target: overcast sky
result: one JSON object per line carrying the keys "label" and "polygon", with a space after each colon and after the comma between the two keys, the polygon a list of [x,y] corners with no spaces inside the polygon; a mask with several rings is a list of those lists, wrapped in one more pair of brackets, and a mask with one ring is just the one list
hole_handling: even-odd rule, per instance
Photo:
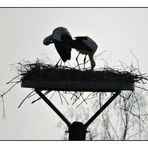
{"label": "overcast sky", "polygon": [[[98,48],[96,55],[106,50],[106,57],[104,54],[104,58],[109,58],[109,62],[111,66],[118,65],[119,61],[122,61],[128,64],[137,62],[130,51],[138,58],[141,71],[148,73],[147,59],[148,51],[147,52],[148,46],[148,8],[0,8],[0,65],[1,71],[0,76],[0,90],[6,90],[10,87],[5,83],[15,76],[17,72],[13,64],[26,60],[34,61],[38,58],[48,59],[53,64],[58,61],[59,57],[53,46],[47,47],[42,44],[43,39],[52,32],[53,29],[60,26],[66,27],[71,32],[72,36],[83,35],[91,36],[98,44]],[[6,120],[0,119],[0,140],[13,140],[18,139],[29,140],[53,140],[60,139],[63,131],[56,128],[58,121],[59,123],[59,118],[43,101],[33,104],[35,105],[30,104],[31,100],[27,100],[19,110],[17,107],[22,100],[31,90],[22,88],[18,85],[15,89],[5,96]],[[73,63],[77,52],[72,51]],[[0,116],[2,116],[2,104],[0,104]],[[56,105],[60,106],[58,101],[54,99],[54,103],[58,103]],[[101,66],[98,59],[97,66]],[[66,109],[67,105],[60,107]]]}

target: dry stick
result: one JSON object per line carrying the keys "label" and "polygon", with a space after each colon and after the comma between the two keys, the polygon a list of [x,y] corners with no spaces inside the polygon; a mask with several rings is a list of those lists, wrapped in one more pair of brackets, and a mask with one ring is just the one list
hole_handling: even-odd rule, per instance
{"label": "dry stick", "polygon": [[[146,125],[148,127],[148,125],[145,123],[145,121],[140,118],[141,115],[138,115],[134,113],[131,111],[130,110],[126,109],[127,111],[130,112],[133,116],[135,120],[138,120],[137,122],[139,122],[139,119],[143,122],[144,125]],[[120,110],[125,110],[124,108],[120,108],[118,107]],[[135,94],[133,94],[136,97]],[[147,114],[145,114],[147,116]],[[138,117],[136,118],[136,117]],[[138,119],[137,119],[138,118]]]}
{"label": "dry stick", "polygon": [[132,137],[138,134],[138,132],[136,132],[136,133],[131,135],[126,138],[126,140],[128,140]]}
{"label": "dry stick", "polygon": [[67,61],[68,65],[71,67],[72,67],[70,63]]}
{"label": "dry stick", "polygon": [[[12,79],[8,82],[6,84],[12,83],[12,81],[19,77],[21,74],[18,75]],[[20,81],[19,80],[19,82],[20,82]],[[16,83],[17,83],[17,82],[16,81]]]}
{"label": "dry stick", "polygon": [[[109,132],[106,126],[107,126],[107,124],[105,118],[104,118],[104,113],[102,113],[103,122],[105,123],[105,128],[107,130],[107,133],[111,141],[111,137]],[[99,94],[99,105],[100,105],[100,109],[102,107],[102,99],[101,99],[101,93]],[[108,114],[106,113],[106,115]],[[108,118],[108,119],[110,119]],[[107,116],[108,117],[108,116]]]}
{"label": "dry stick", "polygon": [[104,113],[102,113],[102,118],[105,125],[104,124],[105,128],[106,132],[107,130],[107,134],[110,140],[111,140],[111,136],[107,126],[108,126],[107,123],[106,119],[105,121]]}
{"label": "dry stick", "polygon": [[[22,69],[22,67],[27,71],[29,70],[25,67],[29,65],[30,64],[23,65],[22,63],[18,63],[21,67]],[[21,69],[20,71],[22,71]]]}
{"label": "dry stick", "polygon": [[73,96],[69,99],[73,100],[71,99],[75,96],[77,98],[78,98],[77,93],[79,93],[75,91],[74,93],[70,92],[70,94]]}
{"label": "dry stick", "polygon": [[108,51],[106,50],[105,50],[100,53],[94,56],[94,58],[97,58],[106,52]]}
{"label": "dry stick", "polygon": [[69,93],[73,96],[69,99],[73,100],[72,99],[75,95],[76,92],[72,93],[72,92]]}
{"label": "dry stick", "polygon": [[128,96],[129,97],[126,97],[121,94],[119,96],[123,98],[124,99],[128,100],[131,96],[133,93],[132,91]]}
{"label": "dry stick", "polygon": [[[33,104],[38,101],[42,99],[40,98],[37,99],[31,102],[31,104]],[[28,96],[28,98],[29,98],[29,97]]]}
{"label": "dry stick", "polygon": [[69,106],[69,104],[68,102],[62,93],[60,93],[60,90],[59,92],[64,99]]}
{"label": "dry stick", "polygon": [[114,127],[113,126],[113,125],[106,111],[105,112],[105,113],[108,119],[113,130],[114,131],[117,138],[119,141],[119,137]]}
{"label": "dry stick", "polygon": [[35,95],[37,94],[35,93],[29,96],[27,97],[30,98]]}
{"label": "dry stick", "polygon": [[80,97],[83,99],[83,103],[84,101],[87,105],[87,103],[83,96],[84,92],[80,93]]}
{"label": "dry stick", "polygon": [[[49,90],[45,92],[44,95],[47,95],[50,91]],[[29,96],[27,97],[29,98],[37,94],[35,93]],[[38,100],[40,98],[41,99],[39,96]]]}
{"label": "dry stick", "polygon": [[[93,92],[88,95],[87,96],[85,99],[86,100],[88,100],[89,97],[95,93]],[[94,95],[93,99],[95,97]]]}
{"label": "dry stick", "polygon": [[2,102],[3,106],[3,117],[5,118],[6,117],[5,110],[5,103],[3,98],[2,96],[2,100],[3,104]]}
{"label": "dry stick", "polygon": [[143,90],[148,91],[148,89],[135,85],[135,87]]}
{"label": "dry stick", "polygon": [[[122,109],[125,113],[125,109],[120,107],[116,106],[120,111],[122,122],[123,120],[124,126],[125,128],[126,124],[126,123],[124,119]],[[123,99],[126,99],[125,95],[124,97],[123,95],[125,94],[119,96],[122,98],[124,98],[122,99],[118,99],[121,100],[125,101]],[[120,101],[119,102],[122,107],[122,102]]]}
{"label": "dry stick", "polygon": [[4,102],[5,103],[2,95],[1,98],[2,98],[0,104],[2,101],[3,111],[3,118],[7,117],[5,115],[5,106]]}
{"label": "dry stick", "polygon": [[79,98],[77,95],[78,92],[75,92],[74,94],[75,98],[74,102],[72,104],[73,106],[74,104]]}
{"label": "dry stick", "polygon": [[87,101],[95,98],[95,96],[93,96],[87,99],[84,100],[88,100]]}
{"label": "dry stick", "polygon": [[[74,96],[77,98],[78,98],[76,94],[78,93],[76,92],[72,93],[72,92],[69,93],[72,95],[70,99],[72,100]],[[72,104],[72,105],[78,100],[79,99],[75,100]]]}
{"label": "dry stick", "polygon": [[[120,64],[120,65],[123,69],[123,70],[127,71],[125,70],[129,69],[129,66],[125,63],[124,62],[119,60]],[[126,66],[126,67],[125,68],[125,66]]]}
{"label": "dry stick", "polygon": [[[74,68],[78,67],[79,66],[84,65],[84,63],[79,63],[81,64],[77,64]],[[86,60],[85,64],[87,64],[89,61],[90,60]]]}
{"label": "dry stick", "polygon": [[19,80],[17,81],[14,81],[10,83],[12,84],[22,82]]}
{"label": "dry stick", "polygon": [[[77,95],[75,95],[76,98],[72,104],[73,106],[75,102],[76,103],[77,99],[78,101],[79,99],[81,95],[82,94],[79,94],[79,98]],[[79,93],[77,92],[74,93],[77,94]]]}
{"label": "dry stick", "polygon": [[60,98],[61,103],[63,106],[63,103],[61,95],[58,90],[58,94]]}
{"label": "dry stick", "polygon": [[76,106],[77,107],[79,107],[84,101],[81,102],[81,103]]}
{"label": "dry stick", "polygon": [[55,90],[49,99],[50,101],[56,92]]}
{"label": "dry stick", "polygon": [[79,107],[84,101],[87,105],[86,99],[84,99],[84,98],[81,94],[81,97],[83,100],[81,103],[76,106],[77,107]]}
{"label": "dry stick", "polygon": [[2,97],[8,93],[13,87],[19,83],[20,82],[16,83],[13,85],[5,92],[1,95],[0,96],[1,97]]}
{"label": "dry stick", "polygon": [[86,99],[94,93],[90,93],[85,99],[83,98],[85,97],[81,96],[83,99],[83,101],[75,107],[78,107],[84,102],[87,104],[86,100],[89,100],[95,98],[95,96],[88,99]]}
{"label": "dry stick", "polygon": [[[140,68],[138,59],[132,51],[130,49],[131,54],[133,55],[137,62],[139,73],[142,77],[142,74],[140,72]],[[143,76],[141,80],[144,84],[143,80]],[[146,80],[147,80],[147,79],[146,78]]]}
{"label": "dry stick", "polygon": [[135,97],[138,108],[139,118],[139,140],[141,136],[141,118],[140,113],[141,115],[140,105],[138,100],[136,96],[137,95],[134,95]]}
{"label": "dry stick", "polygon": [[[129,112],[126,111],[128,110],[124,110],[125,122],[124,131],[123,132],[122,139],[125,140],[126,140],[127,132],[128,132],[129,122]],[[124,100],[124,108],[127,108],[129,106],[127,104],[127,100]]]}
{"label": "dry stick", "polygon": [[139,62],[139,60],[138,59],[132,51],[131,49],[130,52],[136,60],[137,61],[138,69],[140,69]]}
{"label": "dry stick", "polygon": [[[138,122],[139,120],[139,115],[136,114],[131,111],[126,109],[127,111],[131,113],[136,121]],[[147,126],[148,129],[148,126],[145,122],[145,121],[141,119],[141,120],[143,123],[144,124]],[[124,108],[118,108],[121,110],[126,110]],[[138,119],[137,120],[137,118],[138,118]]]}
{"label": "dry stick", "polygon": [[[120,112],[121,119],[124,125],[124,128],[126,124],[124,119],[122,110],[125,110],[119,107],[116,108],[119,108]],[[120,101],[120,103],[121,103],[121,102]]]}
{"label": "dry stick", "polygon": [[18,107],[19,109],[21,106],[28,97],[29,96],[34,92],[34,90],[30,92],[22,101]]}
{"label": "dry stick", "polygon": [[[32,104],[40,100],[41,98],[40,97],[35,100],[30,103]],[[43,94],[46,95],[51,91],[47,91]],[[27,98],[29,98],[34,95],[36,95],[34,94],[32,95],[31,95]]]}

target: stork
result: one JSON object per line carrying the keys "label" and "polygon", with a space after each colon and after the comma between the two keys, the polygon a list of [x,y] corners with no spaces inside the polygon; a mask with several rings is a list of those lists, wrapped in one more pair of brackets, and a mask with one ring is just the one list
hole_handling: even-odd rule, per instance
{"label": "stork", "polygon": [[76,60],[79,66],[78,59],[79,55],[81,54],[85,54],[84,63],[84,68],[85,66],[86,57],[88,54],[91,65],[91,70],[93,70],[95,66],[96,65],[94,60],[93,58],[94,54],[96,51],[98,47],[98,46],[95,41],[90,38],[91,37],[85,36],[78,36],[74,38],[76,39],[72,41],[72,43],[71,47],[75,49],[79,52],[77,58],[76,56]]}
{"label": "stork", "polygon": [[[71,59],[71,47],[69,46],[64,45],[63,42],[73,41],[72,40],[72,38],[70,33],[66,28],[62,27],[57,27],[59,28],[54,29],[51,35],[47,36],[43,41],[43,44],[47,46],[48,45],[54,43],[55,47],[61,58],[63,62],[67,62],[66,61]],[[59,60],[57,64],[56,65],[58,64],[60,60]]]}
{"label": "stork", "polygon": [[[78,64],[79,67],[78,58],[80,54],[85,54],[84,63],[84,68],[85,66],[86,57],[88,54],[91,65],[91,70],[93,70],[96,64],[93,58],[94,54],[96,51],[98,47],[98,46],[95,41],[90,38],[91,37],[85,36],[78,36],[73,40],[71,35],[69,31],[65,28],[63,27],[59,27],[55,29],[54,29],[51,35],[47,36],[43,41],[44,46],[45,45],[48,45],[54,43],[55,47],[61,58],[64,62],[71,59],[71,49],[73,48],[77,50],[79,52],[77,58],[76,56],[76,60]],[[58,64],[60,60],[59,60],[57,64],[56,65]]]}

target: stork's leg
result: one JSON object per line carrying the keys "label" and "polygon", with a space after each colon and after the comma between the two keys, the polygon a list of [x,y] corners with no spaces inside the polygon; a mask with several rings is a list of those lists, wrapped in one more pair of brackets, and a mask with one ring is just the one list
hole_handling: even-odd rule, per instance
{"label": "stork's leg", "polygon": [[93,58],[93,54],[91,55],[89,55],[90,62],[91,66],[91,70],[93,70],[96,64],[95,63],[95,62]]}
{"label": "stork's leg", "polygon": [[85,55],[84,60],[84,69],[85,71],[85,67],[86,57],[87,55]]}
{"label": "stork's leg", "polygon": [[77,65],[79,68],[80,70],[80,65],[78,61],[78,58],[80,54],[79,52],[77,58],[76,56]]}
{"label": "stork's leg", "polygon": [[58,67],[59,62],[63,60],[61,60],[61,57],[57,63],[56,63],[55,67]]}

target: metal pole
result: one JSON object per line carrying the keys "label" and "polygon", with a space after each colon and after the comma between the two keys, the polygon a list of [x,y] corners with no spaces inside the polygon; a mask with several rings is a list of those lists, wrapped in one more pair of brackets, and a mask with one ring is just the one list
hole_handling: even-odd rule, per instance
{"label": "metal pole", "polygon": [[69,127],[71,127],[71,124],[61,112],[54,106],[50,100],[48,100],[48,98],[39,90],[35,89],[35,92],[48,104],[58,115],[67,125]]}
{"label": "metal pole", "polygon": [[121,91],[116,92],[104,105],[91,117],[84,125],[85,127],[86,130],[87,128],[98,116],[112,101],[119,95]]}
{"label": "metal pole", "polygon": [[76,121],[71,124],[66,118],[52,103],[40,90],[35,89],[35,92],[50,106],[58,115],[67,125],[69,129],[69,140],[85,140],[86,132],[87,132],[86,130],[87,128],[98,116],[114,99],[119,95],[121,91],[116,92],[100,109],[84,124],[81,122],[76,122]]}
{"label": "metal pole", "polygon": [[69,132],[68,130],[69,134],[69,140],[78,140],[76,141],[81,140],[85,140],[87,131],[86,130],[84,124],[82,122],[78,122],[76,121],[72,123],[71,127],[69,127]]}

